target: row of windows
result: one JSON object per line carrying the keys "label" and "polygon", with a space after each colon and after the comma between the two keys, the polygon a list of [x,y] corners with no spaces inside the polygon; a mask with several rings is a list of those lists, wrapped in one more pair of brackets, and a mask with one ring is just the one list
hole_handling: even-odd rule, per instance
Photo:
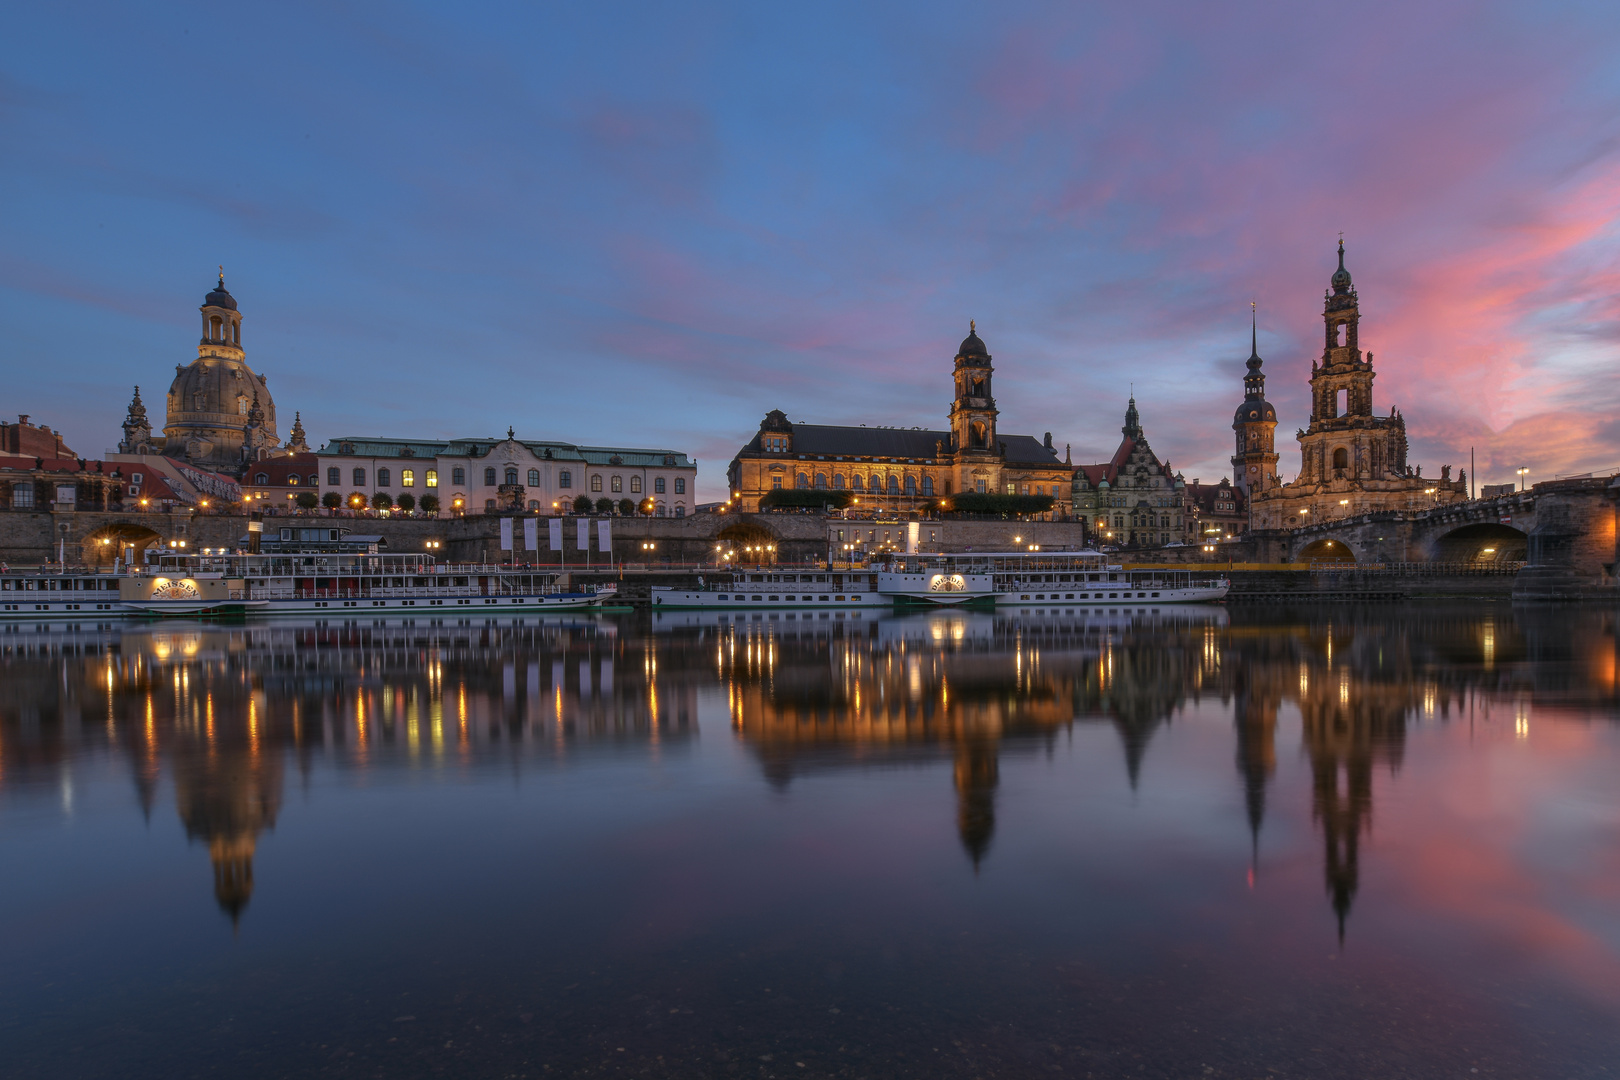
{"label": "row of windows", "polygon": [[[286,486],[298,486],[301,482],[301,477],[295,474],[289,474],[285,480]],[[269,474],[261,472],[254,477],[254,482],[261,485],[270,483]],[[309,486],[317,486],[319,482],[318,474],[311,474],[308,479]],[[330,481],[335,485],[339,482],[335,479],[338,470],[333,469],[328,472],[334,478]]]}
{"label": "row of windows", "polygon": [[[503,480],[499,480],[496,468],[487,466],[484,470],[484,486],[493,487],[502,482],[516,486],[519,482],[519,469],[506,468]],[[393,486],[391,468],[379,466],[376,470],[376,486],[380,488]],[[333,487],[342,486],[341,469],[335,466],[327,468],[327,485]],[[465,486],[467,469],[458,466],[451,469],[451,483],[456,486]],[[400,487],[415,487],[415,469],[400,469]],[[357,467],[352,470],[352,484],[359,489],[366,486],[366,469]],[[558,488],[572,489],[572,475],[570,470],[561,470],[558,475]],[[427,469],[424,474],[425,487],[438,487],[437,469]],[[538,487],[542,484],[539,469],[528,469],[527,486]],[[638,494],[644,490],[641,476],[630,476],[630,491]],[[674,494],[686,494],[686,478],[677,476],[673,482]],[[655,477],[652,492],[666,494],[666,477]],[[613,475],[610,479],[612,492],[624,491],[623,476]],[[603,491],[602,476],[592,475],[590,485],[592,491]],[[257,483],[267,483],[268,477],[261,473]],[[311,476],[310,484],[317,483],[317,477]],[[298,479],[294,476],[289,482],[296,485]]]}
{"label": "row of windows", "polygon": [[[844,475],[834,473],[831,478],[831,488],[835,490],[869,491],[876,494],[902,495],[902,478],[893,475],[887,476],[886,487],[884,477],[873,476],[869,483],[859,475],[850,476],[847,489]],[[914,496],[919,493],[919,482],[917,476],[907,475],[903,481],[904,494]],[[921,495],[932,496],[935,492],[933,477],[925,476],[921,480]],[[829,487],[827,473],[815,473],[813,486],[819,489],[825,489]],[[812,486],[810,475],[800,472],[796,478],[796,487],[806,489]],[[780,477],[773,478],[775,487],[781,488]]]}

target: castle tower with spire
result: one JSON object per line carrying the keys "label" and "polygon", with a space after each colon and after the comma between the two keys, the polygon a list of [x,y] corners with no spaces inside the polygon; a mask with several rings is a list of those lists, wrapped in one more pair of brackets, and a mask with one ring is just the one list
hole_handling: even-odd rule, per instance
{"label": "castle tower with spire", "polygon": [[[1375,412],[1373,353],[1361,351],[1359,339],[1360,300],[1345,262],[1345,249],[1340,239],[1337,264],[1324,297],[1324,346],[1320,358],[1313,361],[1310,380],[1312,403],[1309,427],[1296,433],[1301,452],[1300,472],[1291,483],[1270,485],[1255,491],[1250,503],[1253,529],[1293,528],[1339,518],[1389,510],[1414,510],[1467,498],[1466,474],[1453,481],[1449,464],[1441,469],[1439,477],[1425,477],[1407,461],[1408,445],[1404,417],[1393,408],[1384,416]],[[1238,418],[1245,419],[1250,394],[1264,402],[1257,349],[1251,349],[1250,375],[1245,377],[1246,399]],[[1250,480],[1242,439],[1259,433],[1234,422],[1241,443],[1233,464],[1244,463],[1240,475]],[[1358,555],[1339,544],[1333,556]],[[1261,460],[1251,462],[1263,470]]]}
{"label": "castle tower with spire", "polygon": [[1257,348],[1257,317],[1251,307],[1251,354],[1247,361],[1247,373],[1244,380],[1245,396],[1235,413],[1232,427],[1236,435],[1235,453],[1232,458],[1234,485],[1250,498],[1267,490],[1278,482],[1276,473],[1279,457],[1275,450],[1274,437],[1276,422],[1275,408],[1265,400],[1265,378]]}
{"label": "castle tower with spire", "polygon": [[996,427],[998,412],[992,392],[993,359],[976,332],[976,323],[970,320],[970,333],[961,343],[954,361],[954,399],[948,416],[955,446],[956,491],[998,493],[1001,456]]}

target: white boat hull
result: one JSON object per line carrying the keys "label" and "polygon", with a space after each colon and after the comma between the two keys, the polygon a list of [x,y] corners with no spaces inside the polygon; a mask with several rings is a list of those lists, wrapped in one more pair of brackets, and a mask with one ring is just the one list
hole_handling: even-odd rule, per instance
{"label": "white boat hull", "polygon": [[786,591],[779,588],[776,592],[747,590],[692,589],[655,586],[650,590],[652,606],[656,610],[665,608],[761,610],[772,609],[823,608],[830,610],[892,607],[892,600],[874,592],[847,593],[820,589]]}

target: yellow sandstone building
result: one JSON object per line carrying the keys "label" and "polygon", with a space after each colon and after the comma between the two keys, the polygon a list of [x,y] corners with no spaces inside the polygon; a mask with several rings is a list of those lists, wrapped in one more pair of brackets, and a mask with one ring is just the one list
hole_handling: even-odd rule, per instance
{"label": "yellow sandstone building", "polygon": [[727,469],[730,489],[739,512],[758,511],[760,499],[774,489],[825,489],[852,493],[860,508],[913,514],[940,507],[941,502],[958,493],[1050,495],[1056,500],[1054,516],[1068,512],[1073,467],[1058,458],[1048,432],[1044,439],[998,432],[998,411],[992,389],[993,359],[971,323],[969,336],[962,341],[954,361],[954,396],[947,430],[892,427],[838,426],[792,423],[780,409],[768,412],[756,436],[740,450]]}

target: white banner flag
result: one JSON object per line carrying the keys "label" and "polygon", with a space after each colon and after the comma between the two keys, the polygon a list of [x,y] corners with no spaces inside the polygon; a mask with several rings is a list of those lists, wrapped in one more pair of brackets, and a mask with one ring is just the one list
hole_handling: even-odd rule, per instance
{"label": "white banner flag", "polygon": [[513,531],[511,518],[501,518],[500,523],[500,551],[511,551],[513,546]]}
{"label": "white banner flag", "polygon": [[600,552],[612,553],[611,526],[609,520],[603,519],[598,522],[598,540]]}
{"label": "white banner flag", "polygon": [[524,519],[524,535],[525,539],[524,548],[528,550],[538,550],[538,520],[532,516]]}
{"label": "white banner flag", "polygon": [[589,530],[590,518],[582,517],[576,520],[576,549],[581,552],[589,552]]}
{"label": "white banner flag", "polygon": [[561,552],[563,548],[562,519],[558,517],[552,517],[549,522],[549,547],[551,551]]}

